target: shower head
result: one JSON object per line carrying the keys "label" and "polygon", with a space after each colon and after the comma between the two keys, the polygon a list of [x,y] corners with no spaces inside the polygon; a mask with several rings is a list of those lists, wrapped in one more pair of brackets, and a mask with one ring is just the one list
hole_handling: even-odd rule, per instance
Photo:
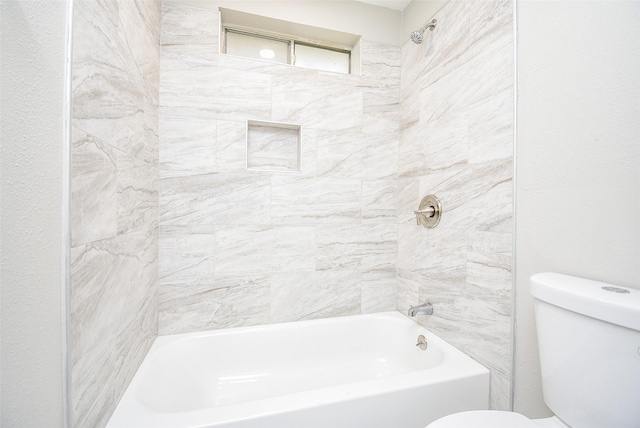
{"label": "shower head", "polygon": [[424,33],[428,28],[431,32],[435,28],[437,21],[436,19],[432,19],[429,23],[425,24],[420,30],[415,31],[410,34],[410,37],[413,42],[417,44],[421,44],[423,41],[424,37]]}

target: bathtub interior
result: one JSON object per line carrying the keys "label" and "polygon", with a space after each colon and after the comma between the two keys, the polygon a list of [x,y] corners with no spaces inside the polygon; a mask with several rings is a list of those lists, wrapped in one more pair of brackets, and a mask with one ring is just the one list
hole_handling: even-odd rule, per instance
{"label": "bathtub interior", "polygon": [[[353,426],[382,427],[404,415],[401,426],[425,426],[426,422],[453,412],[488,408],[489,374],[487,369],[427,330],[397,312],[391,312],[261,326],[247,327],[158,337],[127,390],[108,426],[113,427],[245,427],[297,426],[341,426],[346,421],[355,421]],[[416,345],[419,334],[426,336],[429,346],[424,352]],[[310,425],[307,419],[312,415],[317,420]]]}
{"label": "bathtub interior", "polygon": [[183,335],[160,337],[149,354],[145,369],[140,372],[141,380],[138,392],[140,401],[153,410],[167,412],[180,412],[212,407],[217,407],[275,396],[302,392],[337,385],[393,376],[435,367],[442,362],[444,355],[440,347],[433,346],[426,353],[415,346],[418,331],[403,319],[385,318],[356,318],[349,320],[349,333],[345,333],[345,322],[341,318],[322,323],[310,322],[279,324],[275,330],[269,326],[226,330],[193,335]]}

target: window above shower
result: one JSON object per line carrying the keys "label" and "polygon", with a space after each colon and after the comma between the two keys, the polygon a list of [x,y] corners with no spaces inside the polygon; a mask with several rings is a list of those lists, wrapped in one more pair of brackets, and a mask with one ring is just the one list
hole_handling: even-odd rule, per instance
{"label": "window above shower", "polygon": [[359,74],[359,37],[355,35],[273,19],[221,8],[221,52],[225,54],[319,70],[347,74]]}

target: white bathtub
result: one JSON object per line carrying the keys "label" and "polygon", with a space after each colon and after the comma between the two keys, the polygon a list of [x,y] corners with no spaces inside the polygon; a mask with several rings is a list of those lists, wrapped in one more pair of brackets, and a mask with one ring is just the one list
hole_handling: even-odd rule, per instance
{"label": "white bathtub", "polygon": [[[384,313],[212,331],[158,337],[131,383],[108,424],[108,428],[181,427],[286,428],[423,427],[444,415],[465,410],[487,409],[489,400],[489,370],[398,312]],[[425,352],[416,346],[417,336],[423,334],[429,345]]]}

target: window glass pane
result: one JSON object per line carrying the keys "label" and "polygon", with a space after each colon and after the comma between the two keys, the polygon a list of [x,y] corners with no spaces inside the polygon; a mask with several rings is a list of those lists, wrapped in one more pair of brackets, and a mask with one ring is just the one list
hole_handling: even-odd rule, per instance
{"label": "window glass pane", "polygon": [[230,31],[226,31],[226,53],[228,54],[280,63],[288,63],[289,42],[277,40]]}
{"label": "window glass pane", "polygon": [[310,68],[321,70],[337,72],[348,74],[350,60],[349,53],[335,51],[318,47],[296,44],[295,47],[295,65]]}

